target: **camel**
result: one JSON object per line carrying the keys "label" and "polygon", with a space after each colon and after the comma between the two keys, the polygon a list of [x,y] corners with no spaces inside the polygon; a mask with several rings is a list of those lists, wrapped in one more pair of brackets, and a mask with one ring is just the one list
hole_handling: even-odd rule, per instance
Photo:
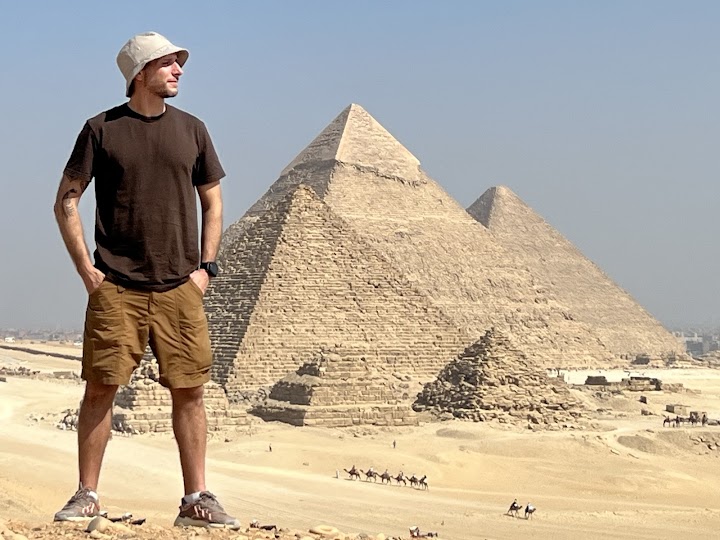
{"label": "camel", "polygon": [[665,416],[663,422],[663,427],[667,426],[665,425],[672,426],[674,420],[672,420],[669,416]]}
{"label": "camel", "polygon": [[514,500],[511,504],[506,514],[516,518],[519,516],[519,512],[522,508],[522,506],[518,504],[517,499],[514,499]]}
{"label": "camel", "polygon": [[380,477],[383,484],[387,482],[390,485],[393,478],[390,474],[387,469],[378,477]]}
{"label": "camel", "polygon": [[394,478],[398,485],[399,485],[402,481],[403,485],[407,485],[407,481],[405,476],[403,472],[401,470],[398,475],[395,477]]}
{"label": "camel", "polygon": [[359,472],[365,474],[366,478],[366,481],[370,481],[371,479],[375,482],[378,480],[376,479],[380,476],[372,467],[366,471],[361,470],[360,468]]}
{"label": "camel", "polygon": [[357,480],[360,480],[360,474],[353,464],[350,470],[346,469],[342,469],[349,474],[351,480],[355,480],[353,479],[357,478]]}
{"label": "camel", "polygon": [[418,479],[414,474],[408,478],[409,482],[411,487],[416,487],[418,483]]}
{"label": "camel", "polygon": [[533,506],[528,502],[524,512],[525,518],[526,520],[531,518],[536,509],[534,506]]}
{"label": "camel", "polygon": [[429,489],[429,486],[427,482],[427,477],[428,476],[424,475],[418,480],[418,485],[420,489],[425,490]]}

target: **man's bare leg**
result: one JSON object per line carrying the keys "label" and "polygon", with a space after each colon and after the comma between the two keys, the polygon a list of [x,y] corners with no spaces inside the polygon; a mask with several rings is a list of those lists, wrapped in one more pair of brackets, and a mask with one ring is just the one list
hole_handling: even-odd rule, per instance
{"label": "man's bare leg", "polygon": [[84,487],[97,491],[102,462],[111,431],[112,412],[112,406],[118,385],[107,385],[87,381],[78,419],[78,459],[80,484]]}
{"label": "man's bare leg", "polygon": [[184,483],[185,495],[206,490],[205,479],[205,463],[207,440],[207,426],[206,413],[203,399],[204,387],[199,386],[194,388],[176,389],[171,389],[173,405],[172,412],[173,428],[179,451]]}

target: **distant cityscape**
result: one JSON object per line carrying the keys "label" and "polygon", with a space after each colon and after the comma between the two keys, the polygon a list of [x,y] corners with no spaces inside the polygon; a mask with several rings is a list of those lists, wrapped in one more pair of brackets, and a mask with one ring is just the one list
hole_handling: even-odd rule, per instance
{"label": "distant cityscape", "polygon": [[73,343],[82,342],[82,338],[83,334],[81,330],[74,329],[70,330],[62,329],[28,329],[0,328],[0,340],[6,343],[10,343],[21,340],[25,341],[52,342],[66,342]]}
{"label": "distant cityscape", "polygon": [[[77,344],[82,344],[82,331],[77,329],[28,329],[0,328],[0,341],[7,343],[12,343],[16,341],[63,342]],[[700,356],[711,352],[720,350],[720,327],[713,329],[677,329],[672,332],[675,337],[684,344],[687,352],[693,356]]]}
{"label": "distant cityscape", "polygon": [[684,342],[686,350],[691,356],[701,356],[710,352],[720,350],[720,329],[716,329],[711,331],[681,330],[674,331],[673,333],[680,341]]}

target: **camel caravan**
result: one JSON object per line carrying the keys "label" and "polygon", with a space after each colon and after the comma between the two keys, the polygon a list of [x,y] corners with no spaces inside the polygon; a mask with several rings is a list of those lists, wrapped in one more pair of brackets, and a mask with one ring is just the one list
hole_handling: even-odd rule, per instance
{"label": "camel caravan", "polygon": [[705,412],[701,414],[694,411],[687,417],[683,417],[676,415],[674,419],[670,416],[664,416],[663,427],[669,426],[670,427],[680,427],[684,423],[689,423],[693,428],[699,424],[701,424],[704,428],[708,423],[708,418]]}
{"label": "camel caravan", "polygon": [[418,477],[414,474],[408,477],[401,470],[396,476],[392,476],[387,469],[382,473],[378,473],[372,466],[368,470],[358,469],[354,465],[349,469],[343,469],[349,476],[348,480],[361,480],[363,475],[366,482],[376,482],[380,479],[381,483],[391,485],[394,480],[397,486],[401,484],[404,486],[410,485],[410,487],[421,490],[429,490],[427,475]]}
{"label": "camel caravan", "polygon": [[[514,499],[505,515],[510,516],[516,518],[520,518],[519,514],[523,507],[517,501],[517,499]],[[531,519],[536,509],[532,504],[528,502],[524,510],[524,519],[527,520]]]}

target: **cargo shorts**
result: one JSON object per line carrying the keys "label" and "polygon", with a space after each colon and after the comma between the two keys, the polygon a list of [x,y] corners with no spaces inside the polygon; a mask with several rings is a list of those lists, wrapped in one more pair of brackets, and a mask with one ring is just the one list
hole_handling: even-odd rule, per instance
{"label": "cargo shorts", "polygon": [[84,380],[109,385],[127,385],[134,370],[140,363],[148,344],[158,361],[160,376],[159,383],[168,388],[194,388],[209,381],[212,358],[207,320],[203,304],[203,291],[191,280],[167,292],[146,291],[126,288],[106,280],[89,295],[84,330],[82,370],[81,376]]}

